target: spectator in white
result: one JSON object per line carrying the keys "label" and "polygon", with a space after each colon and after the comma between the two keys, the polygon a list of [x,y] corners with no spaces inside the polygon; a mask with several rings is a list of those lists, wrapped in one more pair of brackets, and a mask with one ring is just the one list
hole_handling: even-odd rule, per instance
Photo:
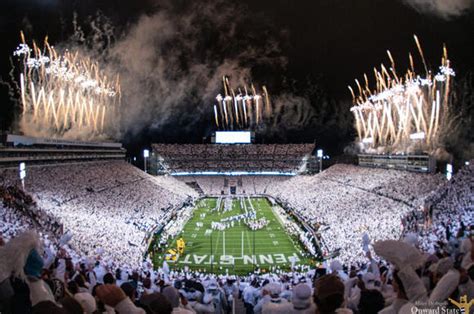
{"label": "spectator in white", "polygon": [[97,283],[103,284],[104,282],[103,278],[107,271],[104,266],[99,262],[101,261],[97,261],[93,270],[93,272],[95,275]]}
{"label": "spectator in white", "polygon": [[228,278],[227,279],[223,287],[223,289],[225,293],[228,304],[232,304],[235,295],[236,296],[238,292],[238,286],[236,282],[235,276],[232,276]]}
{"label": "spectator in white", "polygon": [[228,306],[224,291],[219,287],[215,281],[211,281],[206,291],[205,297],[208,296],[212,299],[212,303],[214,307],[215,311],[216,314],[221,314],[225,313],[228,307]]}
{"label": "spectator in white", "polygon": [[282,313],[281,310],[283,310],[288,302],[287,300],[280,297],[281,290],[281,286],[280,283],[272,282],[267,285],[267,290],[269,291],[270,299],[267,303],[263,304],[262,311],[263,314],[270,314],[276,312]]}
{"label": "spectator in white", "polygon": [[316,309],[315,305],[312,299],[312,291],[310,287],[306,284],[301,283],[294,287],[291,302],[286,304],[279,309],[278,308],[279,313],[306,314],[311,314],[315,313]]}
{"label": "spectator in white", "polygon": [[251,283],[243,290],[243,298],[244,304],[246,308],[246,313],[249,314],[253,313],[253,309],[256,304],[256,297],[259,290],[258,289],[259,285],[257,280],[253,279]]}
{"label": "spectator in white", "polygon": [[263,309],[263,307],[266,303],[270,302],[271,298],[270,293],[270,284],[266,284],[268,285],[263,286],[261,290],[260,291],[260,298],[257,303],[254,307],[253,310],[254,314],[261,314]]}

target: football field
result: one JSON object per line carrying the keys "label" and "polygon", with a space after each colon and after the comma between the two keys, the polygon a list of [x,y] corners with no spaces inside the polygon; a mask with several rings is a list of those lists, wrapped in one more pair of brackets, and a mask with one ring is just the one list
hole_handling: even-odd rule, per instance
{"label": "football field", "polygon": [[[219,273],[227,273],[243,274],[253,271],[256,266],[263,271],[267,271],[272,267],[278,267],[286,270],[290,268],[292,261],[296,264],[309,264],[309,260],[302,256],[303,249],[296,238],[292,238],[287,234],[278,217],[273,211],[270,202],[265,198],[256,198],[246,199],[234,198],[227,211],[224,211],[224,202],[216,210],[217,198],[207,198],[199,201],[191,219],[186,224],[181,234],[170,242],[170,248],[176,248],[176,240],[182,236],[186,244],[184,252],[174,264],[170,264],[171,268],[175,267],[180,268],[187,266],[191,269],[197,269]],[[256,220],[264,218],[269,223],[261,229],[254,231],[242,220],[229,223],[227,218],[246,213],[246,211],[256,211]],[[222,222],[227,223],[225,230],[217,230],[212,228],[212,222]]]}

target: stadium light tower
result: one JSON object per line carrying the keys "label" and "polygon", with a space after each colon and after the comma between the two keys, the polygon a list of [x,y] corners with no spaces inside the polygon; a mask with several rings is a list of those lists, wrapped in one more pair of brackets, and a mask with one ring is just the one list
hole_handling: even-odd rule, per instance
{"label": "stadium light tower", "polygon": [[446,167],[446,176],[448,180],[451,180],[453,172],[453,168],[452,164],[447,164]]}
{"label": "stadium light tower", "polygon": [[147,159],[149,156],[149,151],[148,149],[144,149],[143,153],[144,161],[144,170],[146,174],[147,172]]}
{"label": "stadium light tower", "polygon": [[23,190],[25,190],[25,184],[24,180],[26,177],[26,166],[24,162],[21,162],[19,165],[19,174],[21,181]]}
{"label": "stadium light tower", "polygon": [[319,159],[319,172],[323,171],[322,170],[322,165],[323,151],[322,149],[318,149],[317,152],[317,156]]}

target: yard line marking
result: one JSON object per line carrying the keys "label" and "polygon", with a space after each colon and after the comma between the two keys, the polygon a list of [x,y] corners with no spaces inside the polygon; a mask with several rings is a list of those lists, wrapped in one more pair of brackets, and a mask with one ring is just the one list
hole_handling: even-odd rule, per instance
{"label": "yard line marking", "polygon": [[[220,232],[218,232],[218,234],[215,247],[214,254],[212,255],[216,255],[217,254],[217,250],[218,246],[219,242],[218,244],[220,237]],[[214,260],[213,256],[212,258],[211,256],[212,260],[213,262]]]}
{"label": "yard line marking", "polygon": [[243,259],[244,251],[244,231],[242,231],[241,238],[241,256]]}
{"label": "yard line marking", "polygon": [[248,231],[245,231],[247,240],[248,241],[249,251],[251,253],[252,253],[251,246],[251,242],[249,238]]}

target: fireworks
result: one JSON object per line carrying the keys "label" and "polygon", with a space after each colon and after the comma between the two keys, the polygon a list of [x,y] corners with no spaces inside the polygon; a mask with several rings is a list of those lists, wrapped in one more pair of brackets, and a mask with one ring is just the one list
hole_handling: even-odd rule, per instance
{"label": "fireworks", "polygon": [[250,85],[250,92],[246,85],[243,91],[239,87],[237,95],[234,90],[230,85],[227,77],[223,77],[224,95],[219,94],[216,98],[217,103],[213,105],[215,123],[218,128],[224,130],[236,130],[254,128],[264,123],[264,121],[272,116],[272,108],[267,90],[265,86],[262,87],[262,93],[258,94],[254,86]]}
{"label": "fireworks", "polygon": [[441,145],[441,138],[448,130],[452,119],[450,111],[450,93],[451,77],[456,76],[450,65],[446,48],[443,49],[443,55],[439,71],[435,74],[428,70],[418,38],[414,36],[416,45],[425,69],[425,75],[421,76],[415,73],[413,58],[409,53],[410,69],[402,76],[398,75],[395,68],[395,63],[389,51],[387,52],[391,65],[388,69],[382,64],[380,69],[374,69],[376,87],[373,91],[369,89],[368,76],[364,75],[365,87],[356,80],[358,94],[349,86],[353,99],[354,105],[351,109],[355,117],[355,123],[359,139],[366,148],[381,148],[394,152],[407,152],[408,148],[415,145],[424,152],[432,152]]}
{"label": "fireworks", "polygon": [[114,126],[120,103],[120,89],[119,78],[109,79],[100,68],[98,63],[75,52],[66,51],[61,54],[50,46],[46,38],[42,49],[33,42],[32,48],[27,44],[22,33],[21,38],[22,42],[13,54],[21,59],[20,90],[21,96],[22,112],[20,124],[23,132],[27,135],[38,136],[38,135],[47,136],[75,138],[91,138],[102,136]]}

